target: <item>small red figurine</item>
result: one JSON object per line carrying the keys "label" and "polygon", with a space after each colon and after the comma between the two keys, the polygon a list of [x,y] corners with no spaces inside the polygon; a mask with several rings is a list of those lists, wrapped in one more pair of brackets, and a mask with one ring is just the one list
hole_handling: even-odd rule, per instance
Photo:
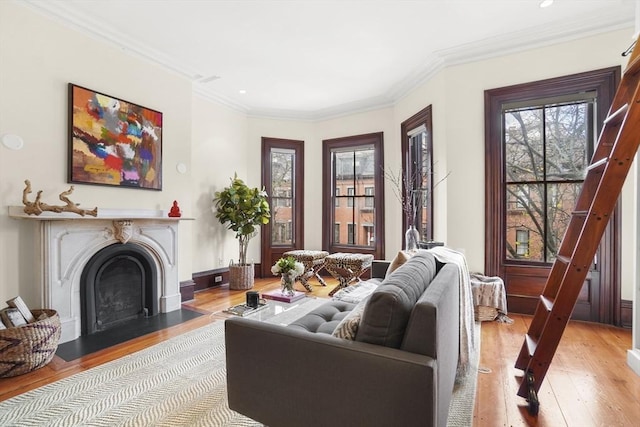
{"label": "small red figurine", "polygon": [[177,201],[174,200],[171,208],[168,215],[170,217],[181,217],[181,213]]}

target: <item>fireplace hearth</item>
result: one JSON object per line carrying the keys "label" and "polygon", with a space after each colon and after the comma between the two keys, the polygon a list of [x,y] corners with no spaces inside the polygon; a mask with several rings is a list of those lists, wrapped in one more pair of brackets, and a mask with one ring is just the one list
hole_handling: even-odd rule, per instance
{"label": "fireplace hearth", "polygon": [[[83,335],[114,327],[139,316],[152,316],[158,313],[169,313],[181,308],[178,271],[179,221],[190,219],[168,217],[166,211],[100,209],[97,217],[86,217],[65,213],[44,213],[39,216],[31,216],[24,213],[22,207],[10,206],[9,211],[10,217],[33,221],[40,226],[40,260],[41,278],[40,283],[41,307],[55,309],[60,317],[62,329],[60,343],[72,341]],[[89,289],[84,282],[87,277],[92,284]],[[99,262],[96,267],[90,266],[97,258]]]}
{"label": "fireplace hearth", "polygon": [[80,278],[80,294],[82,322],[82,335],[87,335],[106,330],[131,320],[156,315],[158,311],[157,288],[155,281],[157,276],[153,260],[146,249],[136,244],[126,243],[127,244],[116,243],[98,251],[87,263]]}

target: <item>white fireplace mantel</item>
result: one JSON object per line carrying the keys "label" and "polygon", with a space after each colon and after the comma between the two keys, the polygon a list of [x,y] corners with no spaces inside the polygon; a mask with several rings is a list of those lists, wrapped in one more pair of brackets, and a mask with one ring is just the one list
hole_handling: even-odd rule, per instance
{"label": "white fireplace mantel", "polygon": [[127,209],[98,209],[98,216],[82,216],[69,212],[58,213],[44,212],[39,216],[25,214],[22,206],[9,206],[9,216],[21,220],[37,220],[40,225],[40,293],[43,306],[58,311],[62,326],[61,343],[73,340],[81,336],[81,309],[80,298],[81,276],[85,266],[92,256],[105,247],[119,243],[134,243],[146,249],[155,263],[157,275],[156,279],[160,313],[165,313],[180,309],[181,305],[178,268],[178,225],[181,220],[189,220],[193,218],[175,217],[168,217],[166,211]]}
{"label": "white fireplace mantel", "polygon": [[24,206],[9,206],[9,216],[18,219],[27,219],[45,221],[76,220],[102,220],[106,219],[113,220],[120,219],[124,220],[129,219],[150,219],[168,221],[193,220],[193,218],[177,217],[169,217],[167,211],[161,210],[135,209],[113,209],[99,208],[97,217],[88,215],[82,216],[78,214],[70,212],[63,212],[59,213],[46,211],[39,215],[30,215],[24,212]]}

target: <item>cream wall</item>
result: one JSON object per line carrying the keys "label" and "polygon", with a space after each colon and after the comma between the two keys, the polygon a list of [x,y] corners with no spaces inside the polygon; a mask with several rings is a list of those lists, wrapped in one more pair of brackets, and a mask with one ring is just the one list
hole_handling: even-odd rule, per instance
{"label": "cream wall", "polygon": [[[238,260],[239,245],[232,231],[228,231],[215,217],[213,206],[213,199],[216,191],[220,191],[229,184],[235,173],[250,186],[260,186],[260,179],[247,178],[249,166],[248,158],[253,150],[247,148],[248,128],[246,115],[196,96],[193,98],[191,151],[192,159],[192,184],[184,190],[193,198],[194,225],[193,248],[189,253],[192,259],[192,272],[200,272],[227,266],[231,259]],[[260,247],[258,236],[249,243],[248,259],[258,259],[256,252]]]}
{"label": "cream wall", "polygon": [[[156,191],[77,185],[70,199],[84,207],[113,208],[170,209],[173,200],[178,200],[186,216],[193,214],[190,174],[179,174],[175,167],[177,162],[189,163],[191,155],[192,90],[190,82],[146,61],[132,56],[121,50],[72,30],[12,2],[1,1],[0,6],[0,134],[15,133],[25,138],[24,149],[15,152],[0,145],[0,302],[20,294],[30,306],[38,306],[40,302],[35,285],[39,278],[36,221],[10,219],[7,214],[7,206],[20,205],[25,178],[31,180],[34,191],[43,190],[43,201],[57,205],[57,196],[70,186],[66,183],[68,143],[67,135],[68,103],[67,83],[71,82],[163,112],[163,192]],[[180,226],[182,233],[180,240],[180,280],[191,278],[191,224],[184,220]]]}

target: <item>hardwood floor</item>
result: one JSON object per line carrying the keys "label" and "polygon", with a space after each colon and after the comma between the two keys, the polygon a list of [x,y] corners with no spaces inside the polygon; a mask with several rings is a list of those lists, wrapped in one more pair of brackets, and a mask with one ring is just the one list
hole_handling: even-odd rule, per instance
{"label": "hardwood floor", "polygon": [[[474,427],[520,426],[634,426],[640,418],[640,378],[626,364],[626,352],[631,346],[631,331],[603,325],[570,321],[539,394],[541,410],[536,418],[528,415],[526,401],[516,395],[521,372],[513,367],[531,316],[511,314],[514,324],[483,322],[482,329],[480,369],[474,415]],[[231,291],[225,286],[216,289],[198,292],[194,300],[183,305],[206,314],[193,320],[69,362],[56,357],[49,365],[31,373],[12,378],[0,379],[0,401],[145,348],[174,336],[224,318],[219,312],[227,307],[244,301],[244,291]],[[335,284],[335,280],[327,279],[328,287],[323,287],[312,279],[313,294],[319,297],[326,297]],[[277,288],[279,284],[277,278],[257,279],[255,289],[265,291]]]}

